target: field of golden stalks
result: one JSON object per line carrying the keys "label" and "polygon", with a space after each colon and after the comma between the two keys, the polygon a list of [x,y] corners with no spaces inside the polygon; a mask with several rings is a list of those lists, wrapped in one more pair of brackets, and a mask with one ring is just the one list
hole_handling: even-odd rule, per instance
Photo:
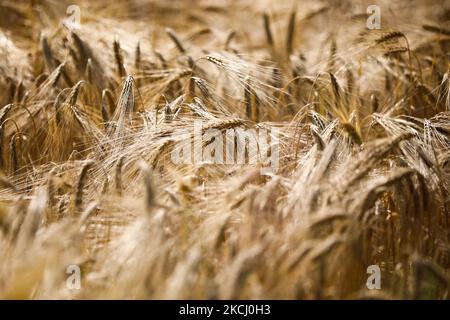
{"label": "field of golden stalks", "polygon": [[[443,0],[350,1],[316,0],[291,1],[215,0],[185,1],[144,0],[114,1],[0,0],[0,299],[449,299],[450,282],[450,2]],[[368,8],[372,4],[377,5],[380,20],[374,29]],[[181,146],[182,163],[174,161],[174,153]],[[228,147],[226,161],[217,161],[224,147]],[[233,156],[240,151],[244,153],[238,162]],[[257,148],[250,152],[252,140]]]}

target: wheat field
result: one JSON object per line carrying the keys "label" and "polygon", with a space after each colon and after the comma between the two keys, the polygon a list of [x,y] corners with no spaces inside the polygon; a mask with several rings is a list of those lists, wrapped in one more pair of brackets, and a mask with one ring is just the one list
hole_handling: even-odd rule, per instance
{"label": "wheat field", "polygon": [[[449,299],[450,283],[450,3],[444,0],[414,1],[318,0],[289,1],[215,0],[187,1],[141,0],[117,1],[1,0],[0,11],[0,299]],[[277,153],[275,170],[267,170],[267,163],[247,154],[241,162],[219,163],[202,158],[213,139],[195,143],[194,130],[201,121],[200,133],[269,132],[269,155]],[[172,153],[177,144],[192,144],[194,162],[174,163]],[[367,7],[372,4],[380,6],[381,28],[369,29]],[[368,290],[369,266],[380,268],[380,288]],[[71,288],[72,271],[79,271],[79,287]],[[262,141],[257,150],[265,150]]]}

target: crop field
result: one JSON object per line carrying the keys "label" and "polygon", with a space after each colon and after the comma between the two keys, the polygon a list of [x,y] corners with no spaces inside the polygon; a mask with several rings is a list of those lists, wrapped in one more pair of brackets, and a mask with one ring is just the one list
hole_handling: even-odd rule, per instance
{"label": "crop field", "polygon": [[349,1],[317,0],[288,1],[224,0],[99,0],[0,0],[0,299],[450,299],[450,0]]}

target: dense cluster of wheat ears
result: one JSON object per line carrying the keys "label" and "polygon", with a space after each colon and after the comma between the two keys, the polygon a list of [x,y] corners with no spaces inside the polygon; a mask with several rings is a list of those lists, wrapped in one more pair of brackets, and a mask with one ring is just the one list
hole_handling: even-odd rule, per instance
{"label": "dense cluster of wheat ears", "polygon": [[[448,298],[450,287],[450,72],[450,3],[442,0],[416,1],[380,1],[381,29],[369,30],[366,26],[368,0],[240,1],[206,0],[201,1],[129,0],[103,1],[2,0],[0,10],[0,298],[38,299],[42,298],[263,299],[399,298],[403,299]],[[279,133],[279,170],[263,173],[261,164],[172,163],[170,154],[177,142],[189,140],[194,121],[202,120],[204,129],[277,129]],[[381,290],[367,290],[367,266],[378,265],[381,270]],[[81,289],[72,291],[67,285],[67,269],[71,264],[81,267]],[[66,8],[74,3],[81,9],[79,25],[68,25]]]}

